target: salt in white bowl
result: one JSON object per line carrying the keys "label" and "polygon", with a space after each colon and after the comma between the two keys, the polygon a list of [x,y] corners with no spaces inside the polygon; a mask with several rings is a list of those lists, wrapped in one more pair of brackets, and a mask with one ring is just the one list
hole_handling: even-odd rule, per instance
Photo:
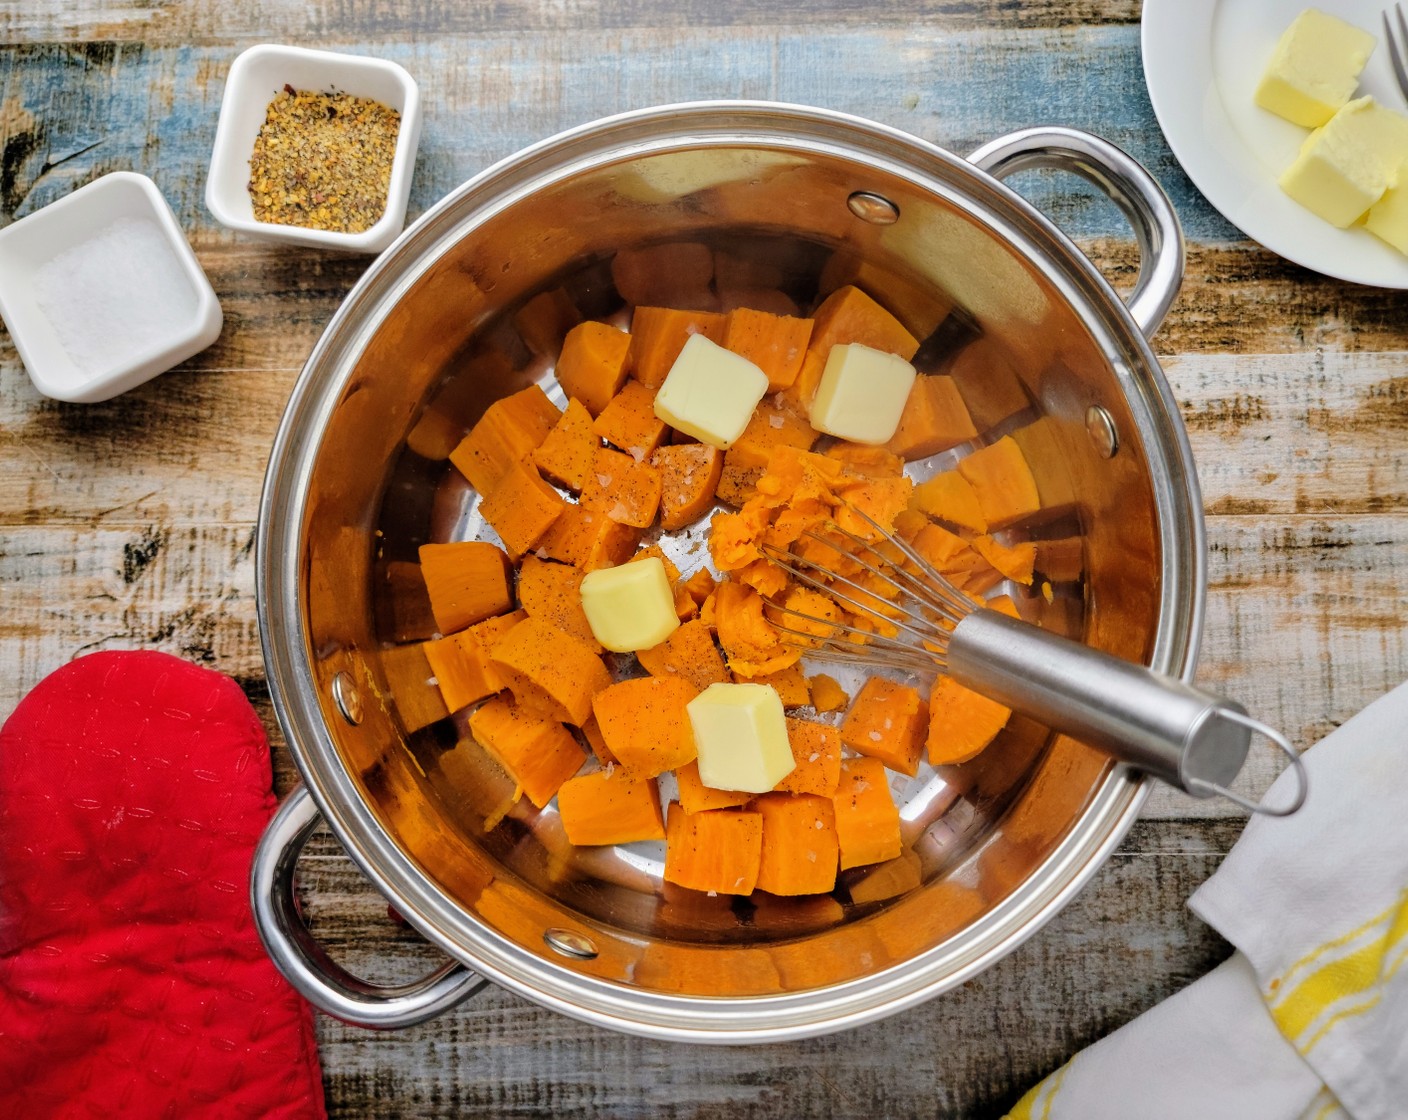
{"label": "salt in white bowl", "polygon": [[142,384],[213,344],[224,321],[218,300],[169,206],[151,178],[131,172],[112,172],[0,231],[0,313],[35,388],[49,398],[76,403],[101,402]]}
{"label": "salt in white bowl", "polygon": [[[421,127],[420,97],[416,82],[402,66],[382,59],[264,43],[246,50],[234,60],[226,82],[205,194],[206,206],[222,225],[257,238],[314,247],[378,254],[392,243],[403,228]],[[287,85],[299,90],[343,93],[380,102],[399,112],[400,122],[390,179],[386,209],[381,218],[364,232],[352,233],[256,221],[249,191],[250,159],[270,102]]]}

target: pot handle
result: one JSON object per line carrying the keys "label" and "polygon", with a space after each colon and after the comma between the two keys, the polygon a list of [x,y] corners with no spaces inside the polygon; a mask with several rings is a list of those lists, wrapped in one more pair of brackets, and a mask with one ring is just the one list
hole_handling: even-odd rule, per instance
{"label": "pot handle", "polygon": [[969,155],[969,161],[998,180],[1020,171],[1043,167],[1072,172],[1094,185],[1118,206],[1132,226],[1140,254],[1140,266],[1136,284],[1127,302],[1130,314],[1145,337],[1151,337],[1164,318],[1179,289],[1184,269],[1184,244],[1178,217],[1166,193],[1145,168],[1116,145],[1082,130],[1056,126],[1042,126],[1021,130],[991,141]]}
{"label": "pot handle", "polygon": [[294,878],[296,860],[322,816],[307,789],[300,785],[287,797],[269,823],[255,851],[251,876],[251,898],[255,927],[275,966],[301,995],[321,1011],[344,1022],[370,1029],[395,1029],[415,1025],[439,1015],[478,992],[487,982],[457,962],[450,962],[420,980],[397,986],[377,986],[358,978],[333,961],[313,937],[297,911]]}

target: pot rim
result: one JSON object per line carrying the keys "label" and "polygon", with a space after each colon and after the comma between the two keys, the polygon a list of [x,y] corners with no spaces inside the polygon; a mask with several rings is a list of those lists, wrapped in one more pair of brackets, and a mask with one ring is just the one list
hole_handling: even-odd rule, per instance
{"label": "pot rim", "polygon": [[[768,146],[817,151],[824,133],[833,152],[902,161],[891,169],[926,187],[984,224],[1039,268],[1108,352],[1150,458],[1161,551],[1160,607],[1150,667],[1191,680],[1202,631],[1206,581],[1204,522],[1190,445],[1172,392],[1152,350],[1117,294],[1084,254],[1053,223],[999,180],[937,145],[855,115],[774,102],[720,100],[658,106],[619,114],[563,131],[499,161],[452,191],[406,230],[369,268],[336,311],[299,374],[271,452],[256,532],[256,598],[263,654],[273,705],[302,779],[338,840],[366,876],[427,939],[493,981],[539,1004],[599,1026],[665,1040],[733,1044],[806,1038],[879,1020],[965,982],[1023,943],[1082,889],[1134,822],[1149,790],[1144,778],[1121,764],[1107,771],[1077,822],[1032,875],[1005,900],[954,939],[873,975],[823,989],[740,998],[682,996],[628,988],[573,972],[502,937],[448,896],[393,840],[359,794],[325,726],[300,621],[301,542],[309,480],[327,421],[360,355],[392,305],[463,235],[522,196],[592,166],[682,146]],[[964,180],[963,189],[933,171],[936,167]],[[1130,350],[1137,362],[1114,360]]]}

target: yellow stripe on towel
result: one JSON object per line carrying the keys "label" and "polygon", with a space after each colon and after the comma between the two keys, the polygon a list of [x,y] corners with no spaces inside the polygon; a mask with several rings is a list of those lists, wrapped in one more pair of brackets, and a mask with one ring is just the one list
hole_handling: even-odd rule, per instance
{"label": "yellow stripe on towel", "polygon": [[1298,972],[1308,968],[1326,954],[1344,947],[1391,918],[1408,898],[1408,889],[1404,890],[1398,900],[1361,925],[1318,947],[1288,967],[1279,977],[1272,981],[1272,989],[1263,993],[1269,1003],[1284,1000],[1289,994]]}
{"label": "yellow stripe on towel", "polygon": [[1055,1097],[1074,1059],[1031,1088],[1006,1116],[1003,1120],[1050,1120],[1051,1112]]}
{"label": "yellow stripe on towel", "polygon": [[1324,945],[1298,962],[1285,974],[1288,978],[1317,960],[1320,964],[1293,985],[1283,982],[1274,986],[1275,994],[1267,998],[1270,1011],[1283,1035],[1305,1055],[1335,1026],[1376,1006],[1382,997],[1382,987],[1403,962],[1395,959],[1391,970],[1388,965],[1398,946],[1408,940],[1408,889],[1403,890],[1396,903],[1369,922]]}

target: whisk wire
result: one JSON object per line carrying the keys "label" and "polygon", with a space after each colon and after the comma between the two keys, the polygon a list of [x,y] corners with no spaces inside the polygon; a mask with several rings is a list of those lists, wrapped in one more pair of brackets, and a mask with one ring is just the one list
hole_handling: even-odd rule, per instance
{"label": "whisk wire", "polygon": [[898,548],[932,582],[925,586],[927,591],[943,598],[957,614],[950,618],[956,623],[968,614],[977,609],[979,605],[953,585],[951,581],[912,546],[886,528],[858,507],[848,503],[849,508],[875,529],[884,539]]}
{"label": "whisk wire", "polygon": [[[839,582],[872,598],[877,598],[874,592],[840,574],[795,553],[782,551],[774,546],[764,545],[762,550],[774,564],[802,582],[833,600],[848,605],[864,615],[877,618],[906,631],[921,641],[942,641],[946,636],[946,632],[912,612],[904,612],[908,622],[889,617],[871,604],[860,601],[836,589],[835,583]],[[830,577],[830,583],[819,580],[798,568],[798,563]],[[919,622],[930,628],[928,633],[910,623]]]}
{"label": "whisk wire", "polygon": [[821,635],[772,622],[773,627],[782,633],[806,640],[801,644],[809,651],[829,648],[839,653],[849,652],[849,656],[853,661],[858,655],[857,645],[868,647],[864,653],[867,658],[874,649],[917,656],[927,666],[943,663],[944,659],[941,650],[915,646],[866,629],[838,621],[834,621],[786,607],[772,600],[765,600],[768,606],[776,610],[860,638],[860,642],[839,642],[833,635]]}
{"label": "whisk wire", "polygon": [[[899,593],[910,595],[954,624],[960,621],[966,611],[961,611],[948,600],[942,597],[943,587],[930,587],[884,555],[871,543],[835,524],[828,526],[849,539],[861,549],[875,556],[892,570],[887,572],[870,564],[858,555],[847,551],[834,541],[809,530],[805,535],[847,557],[886,582]],[[886,539],[911,558],[923,564],[922,559],[900,540],[885,533]]]}

